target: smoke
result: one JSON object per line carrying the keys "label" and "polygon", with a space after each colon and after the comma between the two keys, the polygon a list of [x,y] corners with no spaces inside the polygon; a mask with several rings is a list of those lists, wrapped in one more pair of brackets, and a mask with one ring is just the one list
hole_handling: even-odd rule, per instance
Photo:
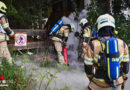
{"label": "smoke", "polygon": [[[79,39],[76,37],[74,35],[75,32],[80,32],[81,28],[79,24],[79,23],[82,18],[86,18],[87,14],[87,10],[85,9],[84,9],[79,13],[78,17],[77,15],[75,12],[72,12],[68,17],[64,16],[63,15],[62,19],[65,25],[66,24],[73,24],[75,27],[74,32],[70,33],[68,39],[67,43],[68,53],[69,62],[71,65],[75,65],[78,60],[78,55],[79,57],[78,53]],[[77,16],[77,19],[74,18],[76,18]]]}
{"label": "smoke", "polygon": [[[85,71],[79,70],[76,69],[76,70],[67,71],[65,70],[60,73],[57,74],[57,78],[58,77],[56,81],[58,89],[59,88],[65,88],[63,87],[67,86],[70,88],[67,90],[85,90],[85,87],[86,89],[88,82],[89,84],[89,81],[84,72]],[[52,82],[51,85],[52,86],[53,86]]]}
{"label": "smoke", "polygon": [[63,22],[65,23],[63,24],[72,24],[74,21],[74,17],[76,16],[75,12],[72,12],[68,17],[64,16],[62,18]]}
{"label": "smoke", "polygon": [[126,20],[130,20],[130,8],[126,8],[125,10],[122,10],[123,13],[126,19]]}
{"label": "smoke", "polygon": [[85,9],[83,9],[80,13],[78,19],[79,20],[83,19],[81,18],[86,18],[87,14],[87,10]]}
{"label": "smoke", "polygon": [[84,5],[87,10],[88,5],[91,3],[91,0],[84,0]]}
{"label": "smoke", "polygon": [[[52,88],[48,90],[55,90],[59,89],[57,90],[85,90],[85,89],[87,86],[89,82],[88,78],[87,78],[85,73],[83,69],[84,68],[75,68],[77,69],[73,68],[68,69],[64,70],[66,69],[57,68],[51,67],[53,68],[49,67],[51,68],[46,67],[42,67],[41,68],[40,63],[39,61],[35,61],[35,58],[42,55],[37,54],[39,55],[25,56],[27,55],[19,56],[17,57],[16,60],[15,64],[19,65],[17,66],[23,65],[27,72],[26,75],[29,76],[27,75],[31,75],[33,76],[33,80],[36,80],[34,81],[35,87],[35,88],[31,90],[35,90],[39,89],[39,88],[41,81],[41,77],[43,77],[45,71],[49,71],[50,73],[54,74],[55,71],[59,71],[56,75],[57,78],[52,80],[51,82],[50,80],[50,83],[48,87]],[[47,80],[46,82],[44,78],[44,83],[43,81],[42,86],[40,90],[44,90],[46,89],[42,87],[47,83]],[[67,87],[70,89],[65,89],[63,88]],[[30,60],[29,61],[25,63],[26,60]],[[55,85],[55,80],[56,82],[56,86]],[[55,86],[57,89],[55,89],[54,88]]]}

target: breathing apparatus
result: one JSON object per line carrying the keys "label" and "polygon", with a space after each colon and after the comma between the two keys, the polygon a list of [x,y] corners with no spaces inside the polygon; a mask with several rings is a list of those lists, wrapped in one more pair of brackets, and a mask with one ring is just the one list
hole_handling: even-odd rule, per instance
{"label": "breathing apparatus", "polygon": [[49,35],[52,35],[58,31],[63,24],[63,21],[61,19],[52,27],[50,32]]}

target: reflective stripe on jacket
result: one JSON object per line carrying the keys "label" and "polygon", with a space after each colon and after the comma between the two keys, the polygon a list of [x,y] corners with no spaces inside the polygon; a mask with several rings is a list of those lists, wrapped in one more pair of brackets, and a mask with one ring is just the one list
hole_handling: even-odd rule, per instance
{"label": "reflective stripe on jacket", "polygon": [[[93,40],[92,43],[94,48],[93,49],[95,50],[92,50],[91,46],[89,45],[87,50],[85,51],[87,51],[85,55],[84,62],[84,63],[86,67],[90,66],[94,67],[95,70],[99,69],[98,68],[98,61],[100,57],[99,54],[102,50],[102,48],[101,44],[99,40]],[[124,67],[121,65],[123,62],[129,62],[129,57],[128,46],[125,44],[124,43],[121,39],[117,39],[119,44],[119,51],[120,55],[119,58],[120,62],[120,66]],[[103,85],[108,86],[109,86],[102,77],[100,80],[99,78],[95,78],[95,77],[91,80],[94,81],[96,83],[105,86]],[[123,83],[123,79],[122,76],[117,80],[117,84],[119,84]],[[93,71],[94,70],[90,71],[93,72]],[[92,77],[94,76],[92,75],[91,75]],[[88,76],[87,72],[86,73]],[[126,72],[125,74],[127,74]]]}

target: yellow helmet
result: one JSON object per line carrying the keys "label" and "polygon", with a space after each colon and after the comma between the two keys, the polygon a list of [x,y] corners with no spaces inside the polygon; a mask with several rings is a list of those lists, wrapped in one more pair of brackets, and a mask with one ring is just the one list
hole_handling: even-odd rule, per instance
{"label": "yellow helmet", "polygon": [[2,2],[0,0],[0,11],[4,13],[6,13],[6,9],[7,9],[6,5]]}

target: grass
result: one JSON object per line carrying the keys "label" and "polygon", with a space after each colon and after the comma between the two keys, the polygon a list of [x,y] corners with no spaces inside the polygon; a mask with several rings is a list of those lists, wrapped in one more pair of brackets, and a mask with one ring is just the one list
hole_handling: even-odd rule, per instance
{"label": "grass", "polygon": [[56,67],[57,65],[57,61],[56,60],[50,61],[47,59],[48,60],[44,59],[43,58],[41,65],[41,67]]}
{"label": "grass", "polygon": [[[33,83],[32,84],[33,80],[30,76],[26,76],[26,71],[23,67],[23,69],[20,67],[16,66],[12,66],[7,63],[9,62],[6,62],[6,59],[2,64],[2,66],[0,68],[0,76],[3,75],[4,76],[4,80],[6,80],[6,85],[8,85],[8,87],[0,87],[0,90],[29,90],[29,88],[33,88],[32,87],[31,83],[32,85]],[[2,84],[4,83],[0,82],[0,85],[4,85]],[[3,80],[0,80],[1,81]]]}
{"label": "grass", "polygon": [[[14,67],[10,66],[6,61],[4,64],[3,62],[3,66],[4,67],[0,68],[0,76],[2,73],[5,77],[6,81],[10,80],[13,82],[6,83],[10,86],[6,87],[0,87],[0,90],[34,90],[38,90],[38,88],[36,89],[35,85],[36,83],[33,78],[34,76],[30,74],[31,75],[27,75],[26,72],[27,72],[25,68],[23,69],[22,69],[19,67]],[[44,71],[43,73],[45,73],[40,77],[38,78],[42,78],[41,81],[41,85],[40,83],[39,90],[40,90],[41,87],[44,87],[45,90],[52,90],[50,86],[51,81],[52,82],[55,83],[55,88],[53,89],[58,90],[69,90],[69,87],[65,86],[64,88],[60,89],[57,88],[56,85],[55,79],[59,77],[56,77],[55,74],[57,74],[57,72],[55,73],[56,72],[51,73],[51,72]],[[43,59],[37,62],[40,62],[42,68],[43,67],[56,68],[58,72],[59,73],[61,72],[59,71],[66,70],[70,70],[71,68],[65,65],[62,65],[58,64],[56,60],[53,60]],[[25,58],[22,61],[23,64],[25,64],[31,61],[30,60],[27,56],[26,58],[27,54],[28,51],[19,51],[15,52],[11,52],[11,56],[13,57],[14,63],[17,57],[22,55]],[[35,68],[33,68],[31,69],[35,71],[39,69],[37,67],[33,67]],[[47,80],[46,83],[43,81]],[[51,76],[52,74],[53,76],[53,77]]]}
{"label": "grass", "polygon": [[49,60],[43,59],[41,63],[41,67],[50,67],[51,68],[52,67],[57,69],[58,70],[72,70],[72,67],[70,67],[65,64],[60,64],[55,60]]}

